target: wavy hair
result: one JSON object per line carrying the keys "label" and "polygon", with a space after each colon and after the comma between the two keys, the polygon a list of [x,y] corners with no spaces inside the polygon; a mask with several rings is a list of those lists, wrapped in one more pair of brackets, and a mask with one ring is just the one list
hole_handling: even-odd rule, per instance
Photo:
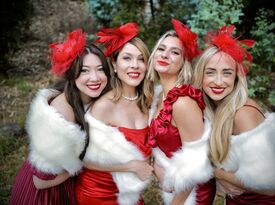
{"label": "wavy hair", "polygon": [[[75,81],[80,75],[83,64],[83,60],[85,56],[92,53],[99,57],[102,63],[103,68],[104,72],[107,77],[107,85],[103,90],[100,96],[105,93],[110,89],[110,85],[109,81],[110,77],[110,71],[107,60],[104,54],[97,46],[91,44],[85,46],[84,50],[82,55],[76,58],[72,63],[70,67],[65,73],[64,78],[55,84],[53,88],[65,93],[66,98],[73,110],[75,118],[77,124],[79,124],[82,129],[86,131],[85,146],[82,152],[79,157],[81,160],[84,158],[89,142],[89,127],[87,123],[84,118],[84,116],[87,110],[84,110],[84,106],[80,96],[80,92],[76,85]],[[93,102],[94,101],[99,97],[93,98]]]}
{"label": "wavy hair", "polygon": [[[139,95],[139,97],[137,100],[137,104],[140,109],[143,113],[147,113],[149,108],[150,108],[153,96],[153,83],[145,77],[144,77],[143,81],[137,86],[137,91]],[[112,76],[111,80],[111,84],[113,91],[114,89],[114,94],[113,101],[116,102],[122,97],[122,85],[121,81],[118,77],[114,70],[112,63],[112,61],[117,61],[117,58],[121,49],[120,49],[112,55],[109,59],[109,66],[113,69],[110,69],[111,75]],[[149,51],[147,47],[143,41],[140,38],[136,37],[127,42],[137,47],[142,54],[144,59],[144,62],[147,68],[146,71],[145,76],[147,75],[148,69],[147,64],[148,66]]]}
{"label": "wavy hair", "polygon": [[[210,158],[214,164],[221,163],[227,158],[230,147],[230,143],[229,139],[233,131],[233,127],[234,119],[236,111],[246,103],[248,96],[248,91],[247,84],[245,76],[241,75],[240,72],[237,72],[237,76],[235,80],[233,91],[229,95],[222,99],[218,106],[215,106],[213,100],[203,92],[204,100],[206,104],[206,108],[205,113],[207,117],[211,120],[212,124],[212,130],[210,140]],[[203,52],[203,53],[198,60],[195,66],[193,80],[193,86],[202,90],[202,86],[204,74],[204,70],[206,65],[213,56],[220,51],[217,47],[213,46]],[[236,62],[237,71],[241,65]]]}

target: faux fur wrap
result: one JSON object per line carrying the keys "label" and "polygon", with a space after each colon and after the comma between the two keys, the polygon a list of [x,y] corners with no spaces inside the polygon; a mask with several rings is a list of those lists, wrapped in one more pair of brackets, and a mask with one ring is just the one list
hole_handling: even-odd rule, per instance
{"label": "faux fur wrap", "polygon": [[209,121],[205,120],[204,134],[199,140],[191,142],[184,142],[182,148],[175,152],[171,158],[167,158],[165,154],[158,148],[153,149],[153,154],[158,164],[164,167],[165,171],[163,185],[164,189],[165,188],[173,187],[175,193],[169,194],[170,193],[163,193],[165,204],[170,204],[174,194],[185,191],[190,188],[194,187],[191,193],[184,204],[185,205],[195,205],[195,188],[197,184],[201,184],[206,182],[212,178],[213,174],[213,169],[210,162],[208,157],[209,149],[209,139],[211,128]]}
{"label": "faux fur wrap", "polygon": [[[136,145],[126,140],[124,135],[115,127],[109,126],[98,120],[94,118],[91,114],[87,113],[85,116],[86,121],[89,123],[90,133],[90,141],[84,160],[87,162],[91,162],[101,166],[105,166],[119,164],[123,164],[128,162],[132,160],[146,160],[142,154],[139,150]],[[111,172],[113,179],[117,186],[119,191],[118,196],[118,203],[121,205],[134,205],[138,202],[141,192],[146,188],[150,181],[150,179],[143,181],[140,180],[135,173],[129,172]]]}
{"label": "faux fur wrap", "polygon": [[65,170],[69,172],[72,175],[76,174],[82,167],[82,163],[78,157],[84,147],[85,136],[85,132],[81,130],[77,124],[68,121],[53,107],[49,106],[48,101],[51,98],[59,94],[57,90],[44,89],[39,91],[33,101],[32,101],[26,123],[26,128],[30,141],[30,149],[29,160],[31,164],[37,168],[37,169],[47,173],[56,174],[60,173]]}
{"label": "faux fur wrap", "polygon": [[275,189],[275,113],[266,114],[266,119],[258,126],[255,129],[248,131],[236,136],[231,136],[231,145],[228,157],[226,161],[221,165],[219,167],[223,168],[227,171],[235,172],[235,176],[246,186],[250,188],[257,189]]}

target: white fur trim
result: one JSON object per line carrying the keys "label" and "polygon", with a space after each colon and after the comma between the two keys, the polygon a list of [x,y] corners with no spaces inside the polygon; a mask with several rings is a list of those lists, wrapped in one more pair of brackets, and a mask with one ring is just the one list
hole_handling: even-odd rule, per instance
{"label": "white fur trim", "polygon": [[204,128],[205,130],[203,136],[199,140],[191,142],[184,142],[183,148],[174,153],[170,159],[166,157],[166,155],[158,148],[153,149],[153,153],[157,163],[158,163],[165,168],[165,171],[163,185],[166,189],[167,188],[173,187],[176,193],[182,192],[193,187],[193,194],[189,195],[187,202],[192,204],[195,200],[195,192],[194,190],[197,184],[201,184],[206,182],[212,178],[213,174],[213,169],[211,165],[210,161],[208,157],[209,149],[209,140],[211,129],[209,121],[205,120]]}
{"label": "white fur trim", "polygon": [[[142,154],[136,146],[136,145],[126,140],[124,135],[115,127],[109,126],[99,121],[87,113],[85,116],[86,121],[89,123],[90,131],[90,141],[84,160],[90,162],[97,164],[101,166],[105,166],[117,164],[123,164],[128,162],[132,160],[145,160]],[[137,176],[137,175],[131,172],[111,172],[112,176],[117,186],[119,191],[118,196],[118,201],[120,205],[135,205],[138,201],[141,192],[146,188],[150,181],[149,179],[145,181],[141,181]]]}
{"label": "white fur trim", "polygon": [[258,126],[254,129],[241,134],[236,136],[231,136],[231,145],[229,154],[227,160],[220,166],[226,170],[235,172],[235,176],[246,186],[255,189],[275,189],[275,113],[266,114],[266,119]]}
{"label": "white fur trim", "polygon": [[152,120],[155,116],[157,109],[157,105],[160,98],[160,94],[162,91],[163,90],[161,85],[158,85],[154,87],[154,95],[150,110],[149,111],[149,121],[148,119],[149,126]]}
{"label": "white fur trim", "polygon": [[82,163],[78,157],[84,147],[85,139],[85,132],[81,130],[79,126],[74,123],[68,121],[55,109],[48,104],[48,100],[52,97],[56,96],[59,92],[55,90],[44,89],[39,91],[32,102],[26,123],[26,127],[30,140],[30,149],[29,160],[33,166],[34,166],[38,169],[47,173],[58,174],[65,170],[69,172],[72,175],[76,174],[82,167]]}

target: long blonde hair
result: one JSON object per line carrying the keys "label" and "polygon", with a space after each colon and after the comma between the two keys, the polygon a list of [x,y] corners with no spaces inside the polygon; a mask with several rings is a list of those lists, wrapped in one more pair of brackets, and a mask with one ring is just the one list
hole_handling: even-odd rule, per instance
{"label": "long blonde hair", "polygon": [[[229,139],[233,131],[233,127],[235,112],[246,103],[248,96],[248,92],[246,78],[237,71],[237,76],[235,80],[233,91],[220,102],[218,106],[215,106],[213,100],[210,98],[203,92],[204,98],[206,105],[206,116],[211,120],[212,124],[212,130],[210,140],[210,158],[214,164],[222,163],[227,157],[230,147],[230,143]],[[216,53],[220,52],[218,48],[213,46],[203,52],[203,53],[198,60],[195,66],[193,80],[193,86],[202,90],[202,86],[204,74],[204,70],[206,65],[209,61]],[[237,68],[242,65],[237,64]]]}
{"label": "long blonde hair", "polygon": [[[145,77],[143,81],[137,86],[137,91],[139,95],[139,97],[137,101],[137,104],[140,109],[143,113],[147,113],[149,108],[150,108],[153,96],[153,82],[152,82]],[[121,49],[120,49],[112,55],[109,59],[109,66],[111,67],[110,71],[111,75],[111,84],[112,88],[114,91],[114,96],[113,101],[116,102],[122,97],[122,85],[121,81],[118,77],[114,70],[112,63],[112,61],[116,61],[118,56]],[[144,62],[147,67],[145,75],[146,77],[148,70],[148,66],[149,51],[147,47],[143,41],[140,38],[136,37],[127,42],[135,46],[139,49],[143,56],[144,60]]]}
{"label": "long blonde hair", "polygon": [[[159,76],[157,72],[155,71],[154,67],[155,67],[153,59],[156,52],[159,46],[165,38],[170,37],[168,36],[175,37],[179,38],[178,37],[177,33],[173,30],[169,30],[171,31],[168,31],[160,37],[153,49],[153,50],[149,59],[148,71],[147,78],[152,81],[154,82],[157,80],[159,80]],[[178,75],[178,78],[176,84],[189,84],[191,83],[192,75],[192,68],[191,61],[190,63],[187,59],[183,59],[183,64]]]}

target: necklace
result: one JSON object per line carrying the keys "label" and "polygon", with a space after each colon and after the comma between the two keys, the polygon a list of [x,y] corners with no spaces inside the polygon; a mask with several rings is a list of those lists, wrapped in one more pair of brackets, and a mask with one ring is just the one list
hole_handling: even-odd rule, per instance
{"label": "necklace", "polygon": [[138,99],[139,95],[137,92],[136,96],[132,97],[124,96],[122,93],[122,97],[127,100],[132,101],[134,101]]}

